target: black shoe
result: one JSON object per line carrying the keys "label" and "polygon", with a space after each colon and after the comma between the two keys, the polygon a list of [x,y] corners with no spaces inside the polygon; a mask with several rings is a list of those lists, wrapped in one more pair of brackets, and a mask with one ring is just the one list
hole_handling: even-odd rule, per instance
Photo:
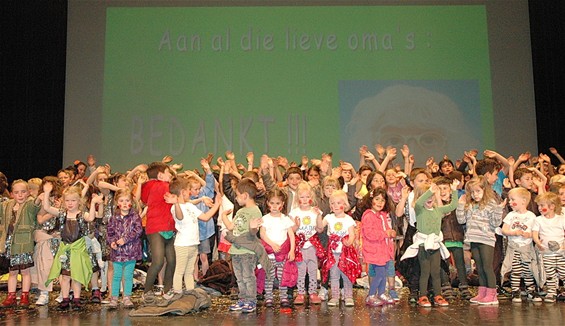
{"label": "black shoe", "polygon": [[415,304],[417,303],[419,298],[419,294],[417,290],[411,290],[410,294],[409,303],[411,304]]}
{"label": "black shoe", "polygon": [[500,300],[504,300],[514,298],[514,293],[508,291],[503,287],[497,286],[497,299]]}

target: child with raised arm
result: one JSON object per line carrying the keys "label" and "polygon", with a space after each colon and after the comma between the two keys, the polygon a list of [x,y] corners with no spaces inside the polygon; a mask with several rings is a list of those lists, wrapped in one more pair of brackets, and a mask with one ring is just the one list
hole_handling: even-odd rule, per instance
{"label": "child with raised arm", "polygon": [[0,254],[9,259],[8,295],[2,303],[2,307],[13,307],[17,305],[16,298],[16,291],[18,274],[21,273],[22,277],[22,293],[20,299],[20,306],[29,307],[29,292],[31,285],[31,278],[30,269],[34,266],[33,255],[34,249],[33,230],[37,224],[36,216],[39,210],[39,200],[31,198],[27,182],[20,179],[13,182],[11,186],[11,191],[12,199],[0,203]]}
{"label": "child with raised arm", "polygon": [[[442,218],[442,231],[444,242],[452,257],[456,267],[459,284],[459,292],[461,299],[468,300],[472,297],[468,287],[466,268],[464,258],[464,253],[463,244],[465,235],[463,226],[457,222],[456,211],[451,211]],[[434,178],[434,183],[438,185],[439,189],[439,198],[444,206],[453,200],[453,193],[451,187],[452,179],[444,176]],[[445,265],[446,269],[441,271],[442,283],[442,294],[446,300],[454,299],[454,296],[449,277],[449,261]],[[457,186],[459,190],[462,185]],[[451,171],[450,175],[455,173]]]}
{"label": "child with raised arm", "polygon": [[527,209],[529,203],[531,199],[531,194],[526,188],[518,187],[510,190],[508,194],[508,201],[512,209],[506,216],[503,221],[502,234],[508,237],[508,243],[502,271],[502,275],[506,274],[508,268],[510,268],[511,274],[512,302],[517,303],[522,302],[520,291],[520,281],[523,277],[527,291],[528,300],[536,302],[542,301],[535,290],[534,278],[534,274],[539,275],[539,271],[533,246],[532,235],[532,229],[535,223],[536,215]]}
{"label": "child with raised arm", "polygon": [[143,297],[145,305],[152,305],[156,304],[156,300],[155,295],[152,289],[158,274],[165,262],[165,257],[167,263],[165,268],[164,283],[164,291],[168,292],[172,286],[173,276],[175,265],[174,237],[175,233],[174,221],[171,212],[171,204],[166,203],[164,198],[165,194],[169,192],[169,182],[172,176],[171,171],[165,163],[159,162],[154,162],[149,165],[147,169],[147,174],[150,180],[144,183],[141,190],[141,200],[147,205],[146,222],[146,233],[149,241],[152,261],[147,273]]}
{"label": "child with raised arm", "polygon": [[102,205],[102,197],[95,194],[92,195],[90,208],[90,212],[83,212],[84,203],[81,194],[81,190],[77,187],[69,187],[62,193],[63,207],[59,208],[51,206],[48,199],[53,188],[52,183],[44,183],[44,191],[43,208],[47,213],[57,216],[57,223],[61,236],[61,240],[50,271],[46,285],[47,285],[60,275],[61,294],[63,299],[59,306],[59,310],[68,310],[71,306],[69,295],[71,287],[74,294],[72,305],[73,310],[80,310],[82,306],[80,300],[81,286],[87,287],[91,280],[92,272],[92,268],[91,259],[87,250],[85,237],[89,235],[88,223],[93,221],[97,214],[96,209],[96,205]]}
{"label": "child with raised arm", "polygon": [[[209,211],[210,209],[209,205],[214,197],[215,187],[215,180],[208,162],[204,157],[200,162],[205,174],[205,180],[202,180],[198,175],[194,174],[188,179],[189,187],[190,200],[201,212],[205,213]],[[198,254],[193,271],[194,271],[194,279],[199,280],[198,261],[201,261],[201,269],[202,275],[205,275],[209,267],[208,256],[212,251],[214,245],[213,242],[216,227],[213,219],[198,219],[199,233],[199,239]]]}
{"label": "child with raised arm", "polygon": [[182,283],[183,277],[186,291],[194,290],[194,271],[198,255],[198,247],[200,243],[199,236],[199,221],[210,221],[219,208],[221,201],[218,195],[214,204],[210,210],[203,212],[190,202],[193,184],[190,176],[188,179],[182,178],[174,178],[170,184],[170,193],[165,195],[165,199],[167,203],[172,204],[171,211],[173,217],[175,221],[175,228],[177,231],[175,238],[175,245],[176,265],[173,280],[173,286],[169,292],[163,296],[167,301],[162,305],[167,305],[176,300],[182,297],[183,293]]}
{"label": "child with raised arm", "polygon": [[330,280],[332,297],[328,302],[328,306],[338,306],[340,301],[340,277],[343,281],[343,285],[345,306],[350,307],[354,306],[352,284],[360,274],[361,268],[358,259],[356,249],[352,246],[355,239],[355,229],[356,223],[351,217],[345,213],[349,208],[349,205],[346,193],[342,190],[338,190],[333,192],[330,198],[330,206],[333,213],[328,214],[322,219],[321,215],[318,215],[316,225],[317,232],[322,233],[327,225],[327,232],[329,239],[326,260],[323,264],[322,271],[322,276],[324,283],[328,278],[328,273]]}
{"label": "child with raised arm", "polygon": [[452,198],[450,204],[438,206],[437,203],[436,193],[439,193],[439,187],[435,184],[418,186],[414,191],[414,208],[416,215],[416,224],[417,232],[414,237],[414,242],[406,251],[401,259],[417,256],[420,268],[420,273],[419,286],[420,296],[418,300],[418,305],[422,307],[432,307],[427,295],[429,278],[431,277],[434,294],[434,303],[439,306],[447,306],[450,304],[442,297],[441,292],[440,263],[442,258],[446,258],[450,256],[449,252],[443,243],[443,235],[441,232],[441,223],[444,216],[457,208],[457,192],[456,187],[459,181],[455,180],[452,185]]}
{"label": "child with raised arm", "polygon": [[465,242],[470,244],[472,256],[475,262],[479,278],[479,290],[478,295],[470,299],[470,303],[476,303],[486,305],[498,305],[496,283],[496,279],[493,267],[493,263],[494,249],[496,240],[495,235],[495,229],[500,226],[502,220],[503,208],[507,201],[497,204],[496,196],[486,177],[478,176],[467,182],[465,188],[466,194],[460,197],[456,212],[459,223],[466,224]]}
{"label": "child with raised arm", "polygon": [[[232,265],[237,281],[239,292],[239,300],[234,304],[229,307],[229,311],[241,311],[246,313],[250,313],[256,310],[256,294],[257,284],[255,274],[255,269],[258,261],[255,252],[245,248],[232,245],[229,250],[232,260]],[[262,215],[254,200],[257,193],[257,188],[254,182],[248,179],[243,179],[237,184],[236,191],[236,200],[241,207],[237,212],[232,222],[226,217],[232,211],[224,211],[221,217],[226,228],[232,232],[235,237],[244,237],[250,234],[256,234],[262,223]]]}
{"label": "child with raised arm", "polygon": [[142,259],[141,244],[141,237],[143,230],[140,216],[137,211],[133,206],[133,197],[130,189],[121,189],[115,192],[115,210],[107,225],[107,242],[111,249],[110,256],[114,271],[112,280],[110,308],[116,308],[118,305],[118,298],[120,291],[120,287],[123,277],[123,297],[122,301],[124,308],[133,308],[134,306],[131,300],[132,285],[136,261]]}
{"label": "child with raised arm", "polygon": [[[544,299],[545,302],[552,303],[556,301],[559,284],[559,279],[565,280],[565,258],[562,253],[565,246],[565,218],[562,214],[562,206],[558,196],[550,192],[539,195],[536,199],[541,215],[537,217],[532,230],[533,241],[535,242],[537,249],[542,254],[543,265],[546,275],[547,294]],[[560,296],[565,296],[561,293]]]}
{"label": "child with raised arm", "polygon": [[266,277],[265,286],[265,307],[273,307],[273,285],[275,277],[279,280],[280,307],[287,308],[292,305],[287,297],[287,287],[283,280],[283,271],[286,261],[294,261],[295,255],[295,240],[293,228],[295,224],[286,214],[286,196],[280,189],[276,188],[271,190],[267,194],[267,203],[270,213],[263,216],[260,231],[261,239],[266,250],[273,267],[270,272],[271,274]]}

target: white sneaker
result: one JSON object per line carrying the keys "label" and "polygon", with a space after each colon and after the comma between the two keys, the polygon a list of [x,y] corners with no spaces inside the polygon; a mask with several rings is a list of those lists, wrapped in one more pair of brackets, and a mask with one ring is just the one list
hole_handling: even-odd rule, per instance
{"label": "white sneaker", "polygon": [[44,292],[42,291],[35,304],[35,305],[40,306],[48,305],[49,299],[49,297],[48,292]]}
{"label": "white sneaker", "polygon": [[162,296],[164,293],[164,285],[157,285],[155,286],[154,287],[154,295],[158,296]]}

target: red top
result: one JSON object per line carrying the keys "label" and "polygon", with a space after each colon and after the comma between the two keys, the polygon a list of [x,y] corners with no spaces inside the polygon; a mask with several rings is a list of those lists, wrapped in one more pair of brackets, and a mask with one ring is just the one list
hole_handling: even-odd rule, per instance
{"label": "red top", "polygon": [[167,204],[164,199],[164,195],[169,191],[169,183],[158,180],[150,180],[142,185],[141,196],[141,200],[148,206],[146,217],[146,234],[151,234],[159,232],[171,231],[175,231],[175,224],[171,212],[171,204]]}
{"label": "red top", "polygon": [[391,229],[388,223],[388,213],[382,211],[378,212],[375,212],[371,209],[367,209],[362,216],[361,229],[361,235],[363,243],[362,253],[366,263],[382,266],[386,264],[389,260],[394,260],[394,243],[393,239],[388,237],[387,230]]}

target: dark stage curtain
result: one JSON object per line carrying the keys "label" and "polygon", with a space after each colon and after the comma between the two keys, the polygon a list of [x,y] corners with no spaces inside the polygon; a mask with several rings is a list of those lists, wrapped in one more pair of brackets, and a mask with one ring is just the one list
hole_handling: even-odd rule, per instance
{"label": "dark stage curtain", "polygon": [[0,93],[1,112],[0,147],[0,170],[6,174],[10,182],[19,178],[42,177],[46,175],[54,175],[62,165],[64,107],[67,9],[67,1],[48,1],[10,0],[0,2],[0,76],[1,80]]}

